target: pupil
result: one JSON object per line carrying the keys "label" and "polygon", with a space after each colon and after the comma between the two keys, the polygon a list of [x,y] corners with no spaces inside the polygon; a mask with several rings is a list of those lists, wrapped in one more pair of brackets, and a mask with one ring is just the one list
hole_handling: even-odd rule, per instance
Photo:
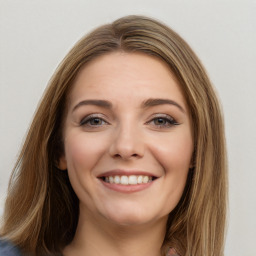
{"label": "pupil", "polygon": [[165,124],[165,120],[161,118],[156,119],[156,122],[154,122],[158,125],[160,125]]}
{"label": "pupil", "polygon": [[89,122],[93,125],[98,125],[102,122],[101,121],[99,118],[95,118],[93,119]]}

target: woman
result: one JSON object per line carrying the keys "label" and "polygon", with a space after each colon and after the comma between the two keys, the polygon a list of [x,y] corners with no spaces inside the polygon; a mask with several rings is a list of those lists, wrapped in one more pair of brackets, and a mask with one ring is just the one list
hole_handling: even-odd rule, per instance
{"label": "woman", "polygon": [[226,157],[224,131],[220,108],[212,86],[200,62],[188,45],[172,30],[159,22],[146,17],[128,16],[96,29],[78,42],[65,58],[50,82],[34,118],[12,176],[5,208],[3,225],[1,230],[2,244],[12,242],[26,255],[168,255],[194,256],[223,255],[227,190]]}

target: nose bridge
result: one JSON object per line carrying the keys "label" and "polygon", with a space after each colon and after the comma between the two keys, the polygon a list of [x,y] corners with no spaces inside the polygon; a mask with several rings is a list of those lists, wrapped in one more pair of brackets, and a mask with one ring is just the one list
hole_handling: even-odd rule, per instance
{"label": "nose bridge", "polygon": [[142,139],[139,124],[131,120],[131,118],[127,118],[121,122],[120,122],[115,131],[113,138],[112,144],[110,148],[110,152],[112,156],[117,156],[125,159],[133,157],[142,157],[144,153],[144,144]]}

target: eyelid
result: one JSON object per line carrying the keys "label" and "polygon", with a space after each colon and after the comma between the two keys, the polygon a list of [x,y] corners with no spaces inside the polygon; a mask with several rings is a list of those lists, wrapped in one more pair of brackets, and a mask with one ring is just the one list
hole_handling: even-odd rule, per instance
{"label": "eyelid", "polygon": [[92,119],[96,118],[100,119],[106,123],[107,124],[109,124],[108,120],[107,122],[106,120],[103,116],[102,114],[96,113],[94,114],[90,114],[82,118],[80,122],[79,121],[80,126],[82,126],[86,124],[86,122],[90,121]]}
{"label": "eyelid", "polygon": [[[87,116],[83,117],[79,123],[80,126],[85,126],[97,128],[97,127],[101,127],[105,125],[109,125],[110,123],[106,120],[105,115],[104,115],[100,113],[92,113],[94,114],[85,115]],[[160,128],[170,128],[172,127],[180,124],[170,115],[161,113],[157,113],[152,115],[151,115],[149,119],[145,124],[149,125],[157,119],[162,119],[166,121],[164,124],[153,124],[155,127]],[[104,122],[102,123],[104,124],[94,125],[86,123],[94,119],[99,119]]]}
{"label": "eyelid", "polygon": [[168,127],[166,128],[170,127],[181,124],[177,122],[176,119],[171,116],[167,114],[163,114],[157,113],[150,117],[150,120],[146,122],[146,124],[150,124],[153,121],[158,118],[160,119],[160,118],[168,121],[170,123],[166,125],[156,125],[154,126],[163,127]]}

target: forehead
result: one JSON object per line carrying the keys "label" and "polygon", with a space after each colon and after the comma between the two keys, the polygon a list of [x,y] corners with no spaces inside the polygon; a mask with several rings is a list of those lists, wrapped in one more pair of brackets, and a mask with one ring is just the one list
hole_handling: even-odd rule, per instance
{"label": "forehead", "polygon": [[135,100],[143,100],[148,97],[149,98],[155,97],[162,98],[170,97],[180,101],[182,104],[186,105],[181,89],[177,80],[166,63],[155,57],[140,53],[135,53],[116,52],[112,53],[109,53],[96,58],[84,66],[79,72],[74,82],[70,96],[71,104],[85,98],[107,98],[114,101],[128,99],[132,101]]}

